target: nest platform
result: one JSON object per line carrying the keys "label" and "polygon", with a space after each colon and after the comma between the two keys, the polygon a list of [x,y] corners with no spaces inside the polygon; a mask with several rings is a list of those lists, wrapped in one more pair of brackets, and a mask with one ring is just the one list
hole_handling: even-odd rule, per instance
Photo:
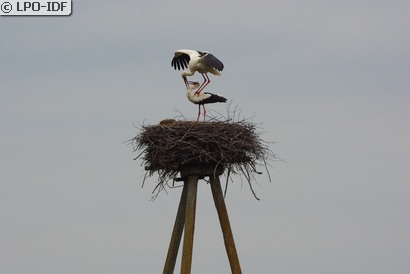
{"label": "nest platform", "polygon": [[158,125],[143,125],[141,131],[136,137],[132,139],[135,151],[142,150],[141,154],[136,158],[141,158],[146,169],[152,173],[157,172],[161,173],[164,177],[173,177],[183,168],[187,166],[201,166],[216,167],[223,166],[233,171],[242,171],[246,173],[254,171],[259,162],[266,163],[269,151],[266,142],[262,141],[256,131],[256,125],[252,123],[244,121],[235,122],[225,121],[200,122],[192,121],[182,121],[170,119],[161,121]]}

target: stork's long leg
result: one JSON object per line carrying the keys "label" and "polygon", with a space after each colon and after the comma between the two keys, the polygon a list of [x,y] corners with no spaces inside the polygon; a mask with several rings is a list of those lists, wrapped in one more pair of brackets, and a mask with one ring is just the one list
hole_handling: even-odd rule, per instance
{"label": "stork's long leg", "polygon": [[199,103],[198,107],[198,111],[197,122],[199,122],[199,120],[201,112],[200,107],[201,109],[201,105]]}
{"label": "stork's long leg", "polygon": [[203,76],[204,80],[204,82],[203,82],[195,93],[196,94],[198,95],[207,85],[211,82],[207,74],[206,73],[202,73],[204,74],[200,74]]}
{"label": "stork's long leg", "polygon": [[203,105],[203,109],[204,113],[203,111],[204,119],[203,121],[205,122],[206,116],[206,112],[205,105]]}

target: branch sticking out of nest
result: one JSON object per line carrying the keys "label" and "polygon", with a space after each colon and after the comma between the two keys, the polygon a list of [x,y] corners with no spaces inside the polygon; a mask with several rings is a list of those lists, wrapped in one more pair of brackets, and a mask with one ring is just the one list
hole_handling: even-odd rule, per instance
{"label": "branch sticking out of nest", "polygon": [[181,121],[169,119],[161,121],[158,125],[143,125],[141,131],[137,136],[130,140],[135,151],[142,151],[135,159],[141,158],[147,171],[144,179],[158,173],[159,182],[154,192],[164,189],[168,181],[174,179],[182,167],[191,166],[225,167],[227,171],[227,184],[230,174],[239,174],[245,177],[255,198],[259,200],[252,188],[251,182],[254,177],[254,173],[259,173],[257,167],[264,166],[270,179],[267,162],[270,158],[275,157],[268,147],[268,143],[262,140],[256,132],[256,124],[243,120],[234,122],[230,121],[221,121],[214,119],[210,122]]}

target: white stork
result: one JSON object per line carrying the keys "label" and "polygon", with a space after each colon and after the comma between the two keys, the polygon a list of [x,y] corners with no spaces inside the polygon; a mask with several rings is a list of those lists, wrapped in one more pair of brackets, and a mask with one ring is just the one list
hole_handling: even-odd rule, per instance
{"label": "white stork", "polygon": [[192,82],[188,81],[188,86],[186,94],[189,101],[193,103],[198,105],[198,114],[197,121],[199,121],[199,119],[201,112],[201,104],[203,108],[204,121],[205,121],[206,113],[205,104],[207,104],[221,102],[226,103],[227,99],[220,95],[215,94],[207,92],[204,92],[199,94],[193,91],[196,90],[200,86],[198,82]]}
{"label": "white stork", "polygon": [[174,68],[179,70],[187,68],[189,70],[184,70],[181,74],[187,89],[189,88],[189,84],[186,76],[192,76],[197,70],[203,77],[204,81],[196,92],[198,95],[210,82],[207,72],[217,76],[221,76],[220,71],[222,71],[224,67],[223,63],[210,53],[203,51],[204,52],[194,50],[182,49],[176,51],[171,63]]}

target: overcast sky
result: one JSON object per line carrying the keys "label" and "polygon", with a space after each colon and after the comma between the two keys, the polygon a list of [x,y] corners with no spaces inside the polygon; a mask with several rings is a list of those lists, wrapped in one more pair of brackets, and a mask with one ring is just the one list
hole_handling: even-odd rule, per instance
{"label": "overcast sky", "polygon": [[[197,108],[186,100],[183,80],[170,64],[174,51],[183,48],[210,51],[225,64],[221,77],[212,77],[207,90],[223,94],[256,123],[260,124],[263,140],[276,142],[270,149],[287,162],[272,162],[271,184],[265,174],[258,176],[255,190],[262,201],[255,201],[245,182],[235,177],[226,200],[243,273],[408,273],[410,266],[410,125],[410,1],[93,1],[73,1],[73,15],[66,17],[0,17],[0,273],[11,274],[66,274],[161,273],[181,192],[180,187],[161,194],[154,202],[149,201],[157,178],[150,178],[141,189],[144,172],[130,146],[123,143],[138,133],[137,125],[156,124],[163,119],[177,117],[180,110],[188,119],[196,119]],[[192,273],[231,273],[208,184],[201,182],[199,187]],[[219,104],[208,108],[226,114],[225,105]],[[197,74],[191,79],[202,80]],[[179,274],[180,256],[176,267]]]}

